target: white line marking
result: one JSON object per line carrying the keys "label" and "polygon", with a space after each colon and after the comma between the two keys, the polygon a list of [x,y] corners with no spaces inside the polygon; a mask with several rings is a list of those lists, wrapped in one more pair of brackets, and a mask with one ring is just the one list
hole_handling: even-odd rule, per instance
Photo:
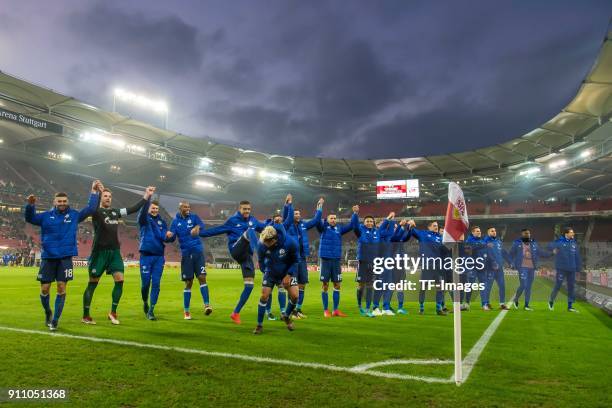
{"label": "white line marking", "polygon": [[247,355],[209,351],[162,345],[141,343],[130,341],[67,334],[63,333],[33,330],[0,326],[0,330],[20,333],[46,335],[46,336],[67,338],[93,342],[160,350],[196,354],[214,357],[220,357],[245,361],[302,367],[332,371],[341,372],[387,378],[391,379],[412,380],[421,381],[431,383],[451,383],[451,380],[443,378],[417,376],[376,371],[356,370],[354,369],[361,366],[347,367],[307,362],[294,361]]}
{"label": "white line marking", "polygon": [[[462,365],[463,375],[463,379],[462,383],[465,383],[469,377],[474,366],[477,362],[482,352],[497,329],[508,312],[508,310],[502,310],[485,331],[463,360]],[[450,378],[454,383],[454,374]]]}
{"label": "white line marking", "polygon": [[449,360],[429,359],[431,360],[413,359],[392,359],[378,362],[368,363],[363,364],[352,367],[350,371],[358,372],[365,371],[376,367],[394,365],[448,365],[453,364],[453,361]]}

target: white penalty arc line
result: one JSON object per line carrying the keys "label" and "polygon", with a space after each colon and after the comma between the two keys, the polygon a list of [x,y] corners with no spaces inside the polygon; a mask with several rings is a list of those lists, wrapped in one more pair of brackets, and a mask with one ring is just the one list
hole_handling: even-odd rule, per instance
{"label": "white penalty arc line", "polygon": [[[429,383],[452,383],[451,379],[431,377],[418,376],[377,371],[368,371],[364,364],[353,367],[347,367],[316,363],[277,359],[248,355],[201,350],[155,344],[151,344],[104,338],[84,336],[61,333],[0,326],[0,330],[19,333],[35,334],[94,342],[141,348],[169,351],[232,359],[253,362],[273,364],[325,370],[393,379],[422,381]],[[399,364],[451,364],[449,363],[439,363],[440,360],[387,360],[382,362],[372,363],[375,366],[379,366]]]}

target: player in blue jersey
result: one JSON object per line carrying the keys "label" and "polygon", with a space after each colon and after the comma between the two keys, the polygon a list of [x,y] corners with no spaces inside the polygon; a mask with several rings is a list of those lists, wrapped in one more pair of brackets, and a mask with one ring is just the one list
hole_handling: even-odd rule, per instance
{"label": "player in blue jersey", "polygon": [[204,228],[204,224],[198,215],[191,213],[191,207],[189,202],[184,201],[179,204],[179,210],[172,222],[169,230],[166,234],[166,238],[168,242],[172,242],[178,237],[181,254],[181,278],[185,284],[183,292],[183,311],[185,320],[191,320],[192,316],[190,312],[191,290],[193,284],[194,278],[198,279],[200,291],[204,305],[204,311],[205,315],[210,315],[213,310],[210,304],[210,297],[205,266],[204,247],[198,235],[199,231]]}
{"label": "player in blue jersey", "polygon": [[[336,214],[328,214],[326,220],[319,223],[317,228],[321,236],[319,247],[320,271],[320,280],[322,283],[322,300],[325,318],[333,317],[347,317],[344,313],[339,310],[340,294],[342,275],[340,260],[342,253],[342,236],[354,229],[353,224],[337,224],[337,218]],[[328,290],[330,281],[332,281],[334,287],[333,292],[333,313],[329,313],[329,305]],[[352,209],[354,213],[359,211],[359,207],[355,205]]]}
{"label": "player in blue jersey", "polygon": [[[228,219],[223,225],[207,229],[199,228],[199,236],[204,238],[223,234],[226,234],[228,238],[228,247],[230,254],[235,261],[240,265],[243,277],[244,287],[237,304],[230,317],[234,323],[241,324],[240,313],[242,308],[247,301],[253,289],[255,272],[253,260],[253,256],[258,240],[256,232],[260,232],[265,228],[266,223],[260,221],[251,215],[252,208],[250,201],[244,200],[239,203],[238,211]],[[292,198],[288,195],[285,203],[290,203]]]}
{"label": "player in blue jersey", "polygon": [[[140,245],[139,249],[140,255],[141,289],[142,298],[147,319],[152,320],[156,320],[154,311],[160,292],[160,285],[166,258],[164,256],[166,235],[168,228],[166,223],[159,214],[159,203],[149,198],[140,211],[138,217],[138,222],[140,230]],[[147,301],[149,297],[149,287],[150,289],[150,307]]]}
{"label": "player in blue jersey", "polygon": [[575,238],[574,230],[567,226],[563,231],[563,235],[558,239],[549,244],[548,248],[555,256],[555,269],[556,271],[555,284],[550,296],[548,306],[551,311],[554,309],[554,302],[564,280],[567,280],[568,312],[578,312],[573,306],[575,299],[575,288],[576,274],[581,272],[582,268],[582,261],[580,255],[580,250]]}
{"label": "player in blue jersey", "polygon": [[293,331],[294,326],[291,320],[291,316],[298,300],[297,276],[298,244],[282,230],[282,224],[274,224],[264,228],[260,236],[257,250],[259,266],[264,275],[262,282],[262,291],[258,306],[257,325],[253,333],[261,334],[263,330],[263,322],[267,303],[273,287],[282,285],[289,294],[288,306],[282,315],[282,319],[286,324],[288,330]]}
{"label": "player in blue jersey", "polygon": [[[324,199],[322,197],[317,201],[316,210],[313,218],[307,221],[302,219],[300,210],[294,209],[294,222],[286,228],[287,234],[293,238],[298,244],[299,251],[298,252],[297,278],[298,284],[298,302],[294,311],[293,318],[298,319],[306,318],[306,316],[302,311],[302,307],[305,295],[305,287],[309,281],[308,277],[307,258],[310,252],[308,230],[312,229],[320,223],[322,215],[322,207],[324,203]],[[285,205],[283,212],[283,220],[286,221],[289,215],[289,206]]]}
{"label": "player in blue jersey", "polygon": [[[429,221],[427,225],[427,230],[423,230],[417,229],[414,220],[409,220],[408,224],[410,228],[410,235],[419,241],[419,250],[423,265],[421,272],[421,285],[423,281],[433,281],[439,286],[443,272],[442,267],[443,260],[442,259],[442,237],[439,233],[439,227],[437,221]],[[436,313],[439,315],[447,315],[447,312],[443,311],[443,292],[440,290],[436,290]],[[419,314],[424,314],[425,290],[421,287],[419,294]]]}
{"label": "player in blue jersey", "polygon": [[[55,193],[53,209],[38,214],[35,207],[36,199],[34,195],[29,195],[25,209],[25,221],[41,228],[42,257],[37,279],[41,284],[40,298],[45,314],[45,322],[51,331],[57,330],[59,319],[62,313],[65,301],[67,282],[73,279],[73,266],[72,257],[78,255],[77,240],[78,224],[94,213],[98,207],[99,199],[99,193],[102,188],[101,181],[95,180],[92,185],[88,206],[80,211],[70,208],[67,193]],[[54,311],[50,308],[50,286],[53,281],[57,282],[57,292]]]}
{"label": "player in blue jersey", "polygon": [[485,237],[484,242],[486,245],[486,263],[487,285],[485,288],[485,295],[488,302],[482,310],[491,310],[490,296],[494,281],[498,283],[500,308],[507,311],[508,307],[505,303],[505,280],[503,267],[505,262],[511,265],[512,260],[509,254],[503,247],[501,240],[497,237],[496,228],[490,226],[487,230],[487,237]]}

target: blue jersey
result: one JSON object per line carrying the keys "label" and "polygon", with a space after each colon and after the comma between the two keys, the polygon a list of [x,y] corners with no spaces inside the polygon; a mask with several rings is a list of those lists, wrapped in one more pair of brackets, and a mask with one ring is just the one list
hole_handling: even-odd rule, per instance
{"label": "blue jersey", "polygon": [[381,237],[380,228],[373,227],[368,229],[363,223],[359,223],[358,215],[354,213],[352,220],[353,229],[357,239],[357,260],[371,262],[376,257],[380,255],[380,247]]}
{"label": "blue jersey", "polygon": [[[299,222],[293,222],[289,225],[285,225],[285,227],[289,236],[296,240],[298,244],[299,250],[298,254],[301,260],[305,260],[308,255],[310,250],[308,232],[309,229],[313,228],[321,222],[322,214],[322,210],[317,209],[313,218],[307,221],[300,220]],[[288,220],[293,212],[290,205],[285,205],[283,212],[283,219]]]}
{"label": "blue jersey", "polygon": [[581,259],[578,245],[575,239],[569,239],[562,237],[548,244],[548,249],[555,252],[555,269],[572,272],[580,272],[582,268]]}
{"label": "blue jersey", "polygon": [[69,207],[62,211],[55,208],[45,212],[37,213],[34,205],[27,204],[25,207],[25,221],[41,227],[42,259],[56,259],[75,256],[78,256],[77,239],[78,223],[83,221],[97,210],[99,198],[99,194],[91,193],[89,199],[88,206],[80,211]]}
{"label": "blue jersey", "polygon": [[224,234],[226,234],[228,238],[228,249],[231,249],[235,243],[240,237],[243,234],[247,231],[249,231],[250,239],[256,238],[255,231],[260,232],[264,229],[267,224],[259,221],[255,217],[251,215],[245,218],[238,211],[228,219],[223,225],[207,229],[200,229],[200,237],[209,237]]}
{"label": "blue jersey", "polygon": [[280,279],[287,275],[296,276],[297,272],[298,252],[298,245],[295,240],[288,236],[279,235],[277,243],[273,247],[268,247],[259,241],[257,248],[259,267],[264,274],[276,279]]}
{"label": "blue jersey", "polygon": [[186,216],[182,216],[178,211],[170,226],[170,232],[174,235],[167,242],[173,242],[178,237],[180,247],[182,256],[187,256],[193,253],[201,253],[204,251],[204,247],[199,236],[192,237],[191,231],[195,226],[199,226],[202,231],[204,228],[204,224],[197,214],[190,213]]}
{"label": "blue jersey", "polygon": [[483,240],[486,245],[486,269],[490,271],[503,271],[504,261],[508,262],[509,264],[513,263],[507,251],[503,247],[501,240],[497,239],[497,237],[492,237],[488,236]]}
{"label": "blue jersey", "polygon": [[329,259],[340,259],[342,251],[342,235],[343,235],[353,230],[354,226],[352,221],[348,224],[337,224],[334,226],[330,225],[326,220],[321,222],[316,226],[321,236],[319,247],[319,257]]}
{"label": "blue jersey", "polygon": [[409,228],[409,234],[413,237],[419,241],[419,249],[421,257],[428,258],[440,258],[443,256],[442,243],[442,235],[438,233],[432,231],[426,230],[420,230],[416,228]]}
{"label": "blue jersey", "polygon": [[141,254],[148,255],[163,256],[165,247],[164,243],[166,239],[165,235],[168,230],[166,222],[158,215],[155,217],[148,213],[150,205],[150,200],[148,200],[140,210],[138,217],[138,222],[140,230],[140,244],[139,251]]}

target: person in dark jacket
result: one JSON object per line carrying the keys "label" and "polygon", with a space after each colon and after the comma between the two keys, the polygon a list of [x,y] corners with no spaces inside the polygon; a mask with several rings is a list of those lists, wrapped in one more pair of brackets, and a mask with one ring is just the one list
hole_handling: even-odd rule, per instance
{"label": "person in dark jacket", "polygon": [[519,286],[513,298],[513,307],[518,310],[520,296],[525,292],[525,297],[524,310],[529,311],[534,310],[530,307],[531,291],[535,276],[535,272],[538,267],[540,257],[549,257],[550,253],[542,250],[537,242],[531,238],[531,234],[530,229],[526,228],[521,230],[521,238],[514,241],[509,253],[511,261],[519,276]]}
{"label": "person in dark jacket", "polygon": [[[54,208],[45,212],[37,213],[35,208],[36,198],[33,194],[29,196],[24,211],[25,221],[41,228],[42,259],[37,279],[41,284],[41,291],[40,298],[45,314],[45,323],[51,331],[57,330],[59,320],[65,302],[67,282],[73,279],[73,266],[72,257],[78,256],[77,238],[78,224],[94,213],[98,207],[99,199],[99,193],[102,187],[100,180],[95,180],[92,185],[88,206],[80,211],[70,208],[67,193],[55,193]],[[53,281],[57,282],[57,292],[54,311],[50,309],[50,286]]]}
{"label": "person in dark jacket", "polygon": [[555,284],[551,293],[548,306],[550,310],[554,310],[554,301],[562,285],[564,280],[567,280],[568,312],[574,312],[578,311],[573,306],[575,299],[575,286],[576,274],[582,271],[582,263],[579,251],[579,247],[575,239],[575,234],[572,228],[568,227],[563,230],[563,236],[549,244],[548,249],[554,253],[555,257],[555,263],[556,275]]}
{"label": "person in dark jacket", "polygon": [[[138,215],[138,222],[140,230],[140,245],[139,249],[140,255],[141,289],[142,298],[146,317],[150,320],[156,320],[154,310],[159,296],[161,279],[163,272],[165,261],[164,255],[166,235],[168,228],[166,223],[159,214],[159,203],[149,198],[140,211]],[[148,303],[149,291],[150,287],[150,307]]]}

